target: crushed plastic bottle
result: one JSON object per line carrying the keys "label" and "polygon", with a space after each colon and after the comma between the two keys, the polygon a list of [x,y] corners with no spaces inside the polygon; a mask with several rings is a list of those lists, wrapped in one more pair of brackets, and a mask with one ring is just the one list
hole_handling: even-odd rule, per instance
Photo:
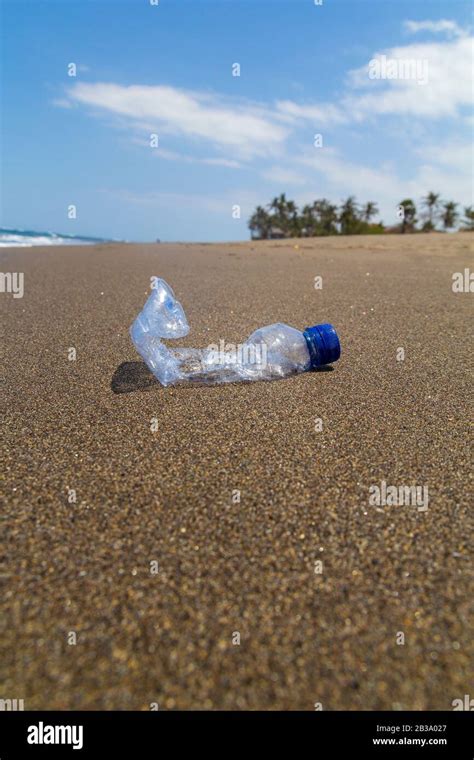
{"label": "crushed plastic bottle", "polygon": [[130,327],[130,335],[136,349],[160,383],[165,386],[184,383],[217,384],[232,382],[281,379],[293,374],[307,371],[338,361],[340,354],[339,340],[333,325],[321,324],[301,331],[287,325],[279,323],[260,328],[251,334],[244,344],[236,346],[219,344],[202,349],[184,348],[168,348],[161,339],[177,339],[189,334],[189,327],[182,305],[177,301],[171,288],[163,279],[154,278],[154,287],[142,310]]}

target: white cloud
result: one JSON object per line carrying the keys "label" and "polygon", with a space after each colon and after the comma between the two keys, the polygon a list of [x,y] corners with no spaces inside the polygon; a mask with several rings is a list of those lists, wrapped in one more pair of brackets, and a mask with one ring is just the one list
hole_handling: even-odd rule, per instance
{"label": "white cloud", "polygon": [[[300,205],[310,202],[318,196],[324,195],[336,203],[349,195],[355,195],[360,202],[369,200],[376,201],[380,211],[380,217],[388,225],[397,224],[396,212],[399,202],[406,197],[412,197],[420,209],[420,200],[429,191],[441,192],[443,199],[453,199],[460,203],[460,207],[473,204],[472,185],[472,149],[469,143],[447,143],[443,145],[431,145],[420,148],[417,153],[421,162],[414,162],[412,175],[403,179],[397,172],[397,165],[389,161],[375,168],[349,159],[336,149],[325,148],[312,152],[306,152],[294,157],[293,161],[304,171],[308,171],[306,178],[306,185],[308,189],[298,195],[296,201]],[[314,186],[324,188],[323,192],[315,192]]]}
{"label": "white cloud", "polygon": [[[284,152],[286,140],[296,128],[306,123],[316,131],[325,127],[356,124],[382,116],[418,118],[419,122],[448,118],[470,118],[466,112],[472,105],[472,39],[453,22],[445,19],[441,21],[407,21],[406,26],[410,31],[429,30],[457,34],[454,38],[395,47],[375,52],[370,62],[347,73],[345,90],[337,101],[327,102],[299,103],[288,99],[276,101],[274,105],[243,102],[213,94],[175,88],[170,86],[122,85],[111,83],[76,83],[68,91],[69,99],[55,102],[63,107],[68,103],[93,108],[96,113],[112,115],[118,124],[139,133],[145,131],[202,141],[214,147],[219,154],[206,159],[191,158],[177,153],[174,160],[187,160],[238,168],[242,160],[280,157]],[[388,60],[400,62],[414,62],[420,64],[419,72],[426,67],[426,83],[407,78],[369,78],[369,67],[373,61]]]}
{"label": "white cloud", "polygon": [[301,105],[289,100],[275,102],[279,118],[289,123],[293,123],[299,120],[303,120],[312,121],[315,126],[321,125],[340,124],[348,121],[348,114],[338,106],[330,103],[326,103]]}
{"label": "white cloud", "polygon": [[445,19],[437,21],[428,20],[417,22],[418,21],[409,20],[405,21],[404,25],[406,30],[411,33],[417,33],[421,31],[427,31],[435,34],[440,33],[444,33],[455,36],[461,36],[465,33],[454,21]]}
{"label": "white cloud", "polygon": [[323,148],[311,153],[303,154],[296,158],[297,163],[311,170],[311,181],[314,185],[314,173],[319,174],[324,178],[326,187],[333,197],[353,195],[366,200],[376,200],[386,207],[388,202],[392,211],[395,207],[395,203],[401,200],[402,195],[406,194],[406,184],[397,177],[394,166],[389,162],[376,169],[348,159],[335,149]]}
{"label": "white cloud", "polygon": [[173,161],[177,161],[186,163],[201,164],[216,166],[221,166],[229,168],[242,168],[242,164],[236,160],[219,157],[205,157],[203,158],[189,155],[162,147],[156,148],[150,146],[150,141],[139,137],[132,137],[132,142],[145,148],[150,151],[155,158]]}
{"label": "white cloud", "polygon": [[415,179],[411,183],[412,189],[420,192],[420,188],[427,188],[436,192],[440,191],[444,199],[454,200],[465,206],[473,204],[474,199],[472,178],[473,174],[473,150],[472,143],[448,142],[442,144],[422,146],[417,152],[422,163],[417,167]]}
{"label": "white cloud", "polygon": [[[460,126],[465,127],[469,118],[466,112],[471,106],[471,38],[453,22],[445,20],[434,22],[406,22],[406,29],[411,32],[423,31],[446,34],[446,38],[427,43],[404,45],[376,52],[373,59],[427,60],[428,78],[426,85],[405,79],[369,79],[367,65],[348,72],[342,96],[329,102],[303,103],[280,99],[273,105],[243,102],[209,94],[160,85],[155,86],[77,83],[68,90],[70,104],[92,107],[97,113],[112,115],[115,122],[133,132],[131,138],[149,148],[148,134],[156,131],[160,137],[160,147],[154,155],[166,160],[241,168],[243,162],[259,158],[258,170],[261,177],[280,184],[283,190],[290,184],[299,188],[298,204],[324,195],[336,202],[352,193],[362,200],[374,200],[379,204],[382,219],[388,224],[396,224],[396,207],[403,197],[412,197],[417,202],[431,189],[468,206],[471,202],[472,152],[460,136],[450,140],[449,134],[461,135]],[[382,129],[379,119],[388,116],[383,125],[388,154],[395,158],[372,167],[330,147],[305,151],[295,134],[298,127],[306,130],[306,146],[314,133],[330,126],[349,125],[356,136],[361,123],[365,129]],[[244,216],[256,205],[266,201],[256,190],[250,192],[234,190],[231,196],[203,196],[199,194],[155,193],[127,197],[130,202],[164,208],[186,203],[212,213],[226,214],[234,203],[241,203]],[[396,161],[400,150],[396,133],[413,160],[411,170],[403,174]],[[200,157],[193,155],[189,144],[197,139],[214,148],[217,155]],[[166,149],[166,134],[187,139],[186,154]],[[443,119],[444,145],[431,143],[433,125]],[[286,149],[291,135],[291,156]],[[408,124],[410,141],[405,140]]]}
{"label": "white cloud", "polygon": [[143,206],[149,206],[153,208],[167,208],[176,209],[182,207],[189,207],[206,211],[212,213],[222,213],[227,210],[230,216],[232,204],[222,198],[191,193],[167,192],[152,192],[136,193],[125,191],[115,191],[108,194],[131,203]]}
{"label": "white cloud", "polygon": [[472,142],[460,142],[456,142],[432,145],[425,145],[417,149],[416,152],[423,161],[427,161],[442,166],[447,166],[462,173],[466,173],[473,174],[474,155],[474,151]]}
{"label": "white cloud", "polygon": [[241,168],[242,165],[238,161],[222,158],[206,158],[202,159],[198,159],[200,163],[203,163],[209,165],[213,165],[226,167],[231,168]]}
{"label": "white cloud", "polygon": [[200,158],[180,153],[175,151],[174,151],[161,148],[153,150],[153,155],[166,160],[179,161],[187,163],[194,163],[215,166],[220,166],[230,168],[241,168],[242,164],[235,160],[218,157]]}
{"label": "white cloud", "polygon": [[201,193],[157,191],[139,193],[120,189],[102,189],[101,192],[113,198],[140,206],[148,207],[157,211],[170,209],[173,213],[182,209],[191,209],[195,211],[203,211],[232,220],[233,207],[237,204],[241,210],[241,219],[245,221],[255,208],[261,201],[260,194],[255,190],[239,189],[235,188],[230,192],[211,195]]}
{"label": "white cloud", "polygon": [[52,104],[59,108],[70,109],[74,107],[74,103],[73,103],[69,100],[66,98],[56,98],[52,100]]}
{"label": "white cloud", "polygon": [[360,120],[376,115],[409,115],[417,117],[435,119],[458,116],[463,108],[472,106],[472,38],[462,37],[452,41],[419,44],[397,47],[375,54],[372,59],[381,61],[383,56],[390,60],[421,63],[426,61],[427,69],[427,83],[420,83],[415,79],[370,79],[368,65],[349,73],[354,88],[363,88],[367,91],[362,95],[351,95],[345,101],[346,108],[352,111],[353,117]]}
{"label": "white cloud", "polygon": [[222,149],[233,150],[236,156],[248,158],[275,154],[281,147],[288,133],[286,128],[276,123],[267,109],[245,103],[229,103],[215,95],[184,90],[168,86],[156,86],[136,85],[126,86],[110,83],[78,83],[69,89],[68,94],[73,101],[127,119],[133,124],[149,130],[201,139],[212,143]]}
{"label": "white cloud", "polygon": [[[316,128],[320,126],[356,123],[386,115],[416,117],[422,119],[456,118],[460,116],[463,110],[472,107],[472,53],[473,37],[459,35],[456,39],[394,47],[375,53],[367,64],[349,72],[347,76],[347,89],[337,103],[323,102],[301,105],[289,100],[277,102],[276,106],[281,117],[289,123],[299,120],[311,122]],[[407,64],[414,63],[411,67],[418,78],[373,79],[369,76],[371,61],[382,61],[383,59],[398,62],[398,66],[407,70]]]}
{"label": "white cloud", "polygon": [[263,172],[262,175],[266,179],[280,183],[284,185],[291,184],[297,185],[300,184],[304,184],[307,182],[307,178],[291,169],[287,169],[278,166],[274,166]]}

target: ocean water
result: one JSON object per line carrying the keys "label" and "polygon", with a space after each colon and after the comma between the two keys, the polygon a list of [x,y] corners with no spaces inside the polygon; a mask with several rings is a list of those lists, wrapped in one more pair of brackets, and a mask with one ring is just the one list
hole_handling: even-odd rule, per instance
{"label": "ocean water", "polygon": [[83,245],[113,241],[106,239],[56,233],[52,232],[43,232],[28,230],[0,228],[0,247],[25,247],[38,246],[61,245]]}

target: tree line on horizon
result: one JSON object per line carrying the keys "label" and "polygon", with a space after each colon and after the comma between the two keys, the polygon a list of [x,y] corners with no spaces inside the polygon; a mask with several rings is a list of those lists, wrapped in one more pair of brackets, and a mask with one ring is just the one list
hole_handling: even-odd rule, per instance
{"label": "tree line on horizon", "polygon": [[[285,192],[276,197],[265,207],[257,206],[248,222],[252,239],[271,239],[336,235],[431,232],[436,231],[448,231],[456,226],[459,220],[458,203],[442,200],[439,193],[430,192],[421,200],[422,212],[420,221],[417,217],[418,212],[413,199],[405,199],[400,202],[397,212],[400,223],[388,228],[381,222],[373,223],[373,219],[378,213],[378,205],[371,200],[360,206],[354,196],[350,196],[338,206],[323,198],[303,206],[300,212],[295,202],[286,198]],[[465,206],[462,231],[474,231],[474,206]]]}

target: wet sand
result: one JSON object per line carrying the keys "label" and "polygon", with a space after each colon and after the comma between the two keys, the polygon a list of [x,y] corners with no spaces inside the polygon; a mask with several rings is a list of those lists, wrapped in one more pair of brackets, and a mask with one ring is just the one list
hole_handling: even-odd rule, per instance
{"label": "wet sand", "polygon": [[[316,702],[326,710],[452,709],[452,701],[472,691],[472,477],[468,432],[468,399],[472,384],[472,294],[452,292],[452,274],[472,265],[472,235],[379,236],[214,245],[126,245],[2,250],[2,272],[24,272],[24,298],[0,294],[5,333],[1,383],[6,404],[2,438],[6,541],[3,571],[2,698],[24,698],[26,709],[147,709],[155,702],[162,709],[313,709]],[[192,332],[178,344],[199,347],[220,341],[240,343],[256,328],[279,320],[303,328],[324,320],[335,324],[344,352],[333,370],[306,374],[277,382],[191,388],[162,388],[153,379],[130,342],[127,329],[144,302],[152,274],[162,276],[172,285],[187,314]],[[430,506],[369,504],[370,486],[427,486]],[[313,288],[316,275],[324,278],[321,291]],[[69,348],[76,348],[76,361],[68,360]]]}

